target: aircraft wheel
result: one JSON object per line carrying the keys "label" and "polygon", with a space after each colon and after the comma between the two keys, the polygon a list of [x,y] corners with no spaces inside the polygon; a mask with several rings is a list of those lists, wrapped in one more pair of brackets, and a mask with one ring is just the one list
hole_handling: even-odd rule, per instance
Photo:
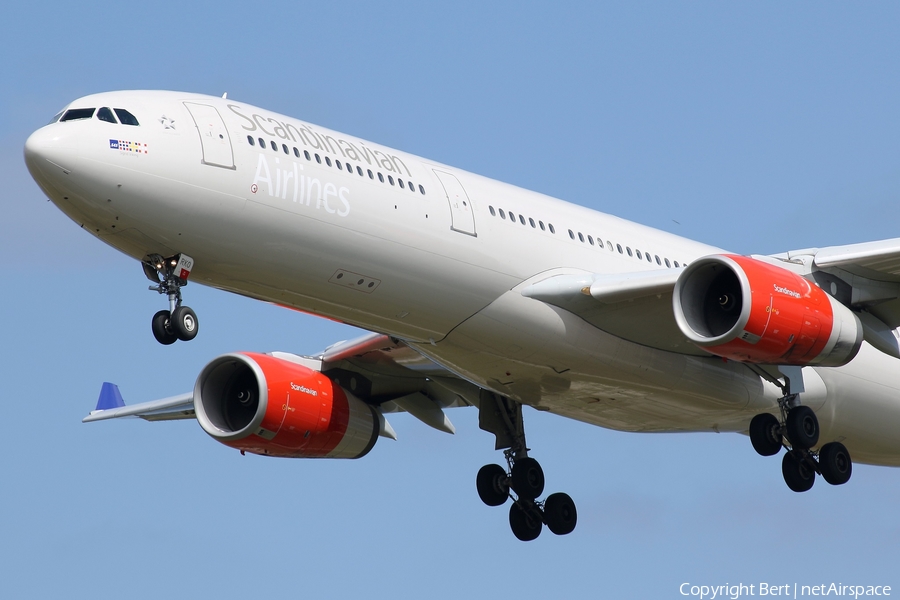
{"label": "aircraft wheel", "polygon": [[510,526],[514,535],[521,541],[530,541],[535,539],[540,535],[543,525],[542,521],[539,517],[539,511],[532,501],[528,501],[529,507],[527,511],[520,506],[521,500],[512,504],[510,509],[509,518]]}
{"label": "aircraft wheel", "polygon": [[545,480],[543,472],[541,467],[537,460],[529,457],[516,460],[512,468],[511,477],[513,490],[521,497],[530,500],[537,498],[543,492]]}
{"label": "aircraft wheel", "polygon": [[494,464],[490,464],[482,467],[478,472],[476,479],[476,485],[479,497],[487,506],[499,506],[505,503],[509,496],[509,487],[507,481],[507,473],[500,465]]}
{"label": "aircraft wheel", "polygon": [[804,454],[796,450],[785,453],[782,464],[782,470],[784,479],[789,488],[795,492],[805,492],[812,488],[815,481],[816,473],[808,463]]}
{"label": "aircraft wheel", "polygon": [[198,332],[199,325],[195,312],[190,308],[186,306],[177,307],[172,315],[170,328],[174,331],[177,338],[183,341],[189,341],[195,338]]}
{"label": "aircraft wheel", "polygon": [[845,483],[850,479],[852,472],[852,462],[849,453],[844,445],[839,442],[831,442],[822,446],[819,452],[819,464],[823,478],[831,485],[841,485]]}
{"label": "aircraft wheel", "polygon": [[779,430],[780,424],[777,418],[768,413],[757,414],[751,421],[749,428],[749,435],[752,444],[757,453],[763,456],[771,456],[777,454],[782,448],[782,437]]}
{"label": "aircraft wheel", "polygon": [[819,435],[819,426],[817,418],[813,410],[807,406],[796,406],[789,411],[787,416],[786,423],[787,436],[793,448],[808,449],[816,445]]}
{"label": "aircraft wheel", "polygon": [[564,493],[554,493],[547,498],[544,504],[544,520],[551,532],[557,535],[565,535],[573,531],[577,522],[577,513],[575,505],[570,496]]}
{"label": "aircraft wheel", "polygon": [[168,310],[161,310],[153,316],[151,324],[154,337],[160,344],[167,345],[171,345],[178,339],[176,334],[170,329],[170,314]]}

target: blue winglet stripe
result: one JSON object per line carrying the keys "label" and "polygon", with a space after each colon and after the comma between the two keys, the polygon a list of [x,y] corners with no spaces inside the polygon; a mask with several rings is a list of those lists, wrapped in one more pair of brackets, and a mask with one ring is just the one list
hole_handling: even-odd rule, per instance
{"label": "blue winglet stripe", "polygon": [[96,409],[97,410],[106,410],[126,406],[117,385],[105,381],[102,386]]}

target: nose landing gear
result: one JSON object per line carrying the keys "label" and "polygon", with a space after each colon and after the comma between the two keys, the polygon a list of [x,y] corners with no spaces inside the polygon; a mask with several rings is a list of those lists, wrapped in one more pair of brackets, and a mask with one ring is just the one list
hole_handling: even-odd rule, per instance
{"label": "nose landing gear", "polygon": [[191,308],[182,305],[181,287],[186,285],[194,262],[192,258],[183,254],[179,254],[165,259],[159,255],[150,255],[142,264],[145,275],[156,284],[148,289],[168,296],[169,309],[157,312],[153,317],[151,323],[152,332],[156,340],[163,345],[169,345],[178,340],[187,341],[194,339],[198,332],[198,320],[196,314]]}
{"label": "nose landing gear", "polygon": [[577,510],[570,496],[564,493],[553,493],[542,502],[536,499],[544,492],[544,474],[539,462],[527,455],[522,417],[522,405],[509,399],[483,391],[479,411],[479,424],[481,428],[497,435],[496,449],[503,449],[508,468],[495,464],[485,465],[480,469],[476,478],[476,487],[480,498],[487,506],[500,506],[509,499],[513,500],[509,513],[509,521],[512,532],[520,541],[530,541],[538,538],[545,524],[555,535],[565,535],[573,531],[577,522]]}
{"label": "nose landing gear", "polygon": [[799,404],[799,394],[790,394],[790,380],[783,386],[784,396],[778,400],[782,416],[781,420],[768,413],[757,414],[751,421],[749,431],[751,442],[755,450],[762,456],[771,456],[779,453],[783,447],[787,449],[782,461],[782,474],[787,485],[793,492],[805,492],[812,488],[817,472],[831,485],[840,485],[849,481],[852,471],[852,461],[846,448],[841,442],[828,442],[817,451],[811,449],[818,443],[820,430],[817,417],[811,408]]}

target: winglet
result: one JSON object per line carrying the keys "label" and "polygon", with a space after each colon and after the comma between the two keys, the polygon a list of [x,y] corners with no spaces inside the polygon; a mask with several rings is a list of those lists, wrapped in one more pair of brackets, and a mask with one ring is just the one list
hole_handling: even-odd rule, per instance
{"label": "winglet", "polygon": [[123,407],[126,406],[117,385],[107,382],[103,382],[96,408],[97,411],[106,410]]}

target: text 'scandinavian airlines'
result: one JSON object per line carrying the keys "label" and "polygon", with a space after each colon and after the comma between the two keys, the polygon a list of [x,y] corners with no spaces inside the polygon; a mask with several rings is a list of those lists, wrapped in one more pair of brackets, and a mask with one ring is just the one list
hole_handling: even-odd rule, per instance
{"label": "text 'scandinavian airlines'", "polygon": [[396,437],[384,415],[403,410],[433,427],[453,434],[448,407],[476,406],[480,427],[496,435],[496,450],[504,449],[505,465],[485,465],[476,476],[477,493],[488,506],[510,503],[509,522],[518,539],[534,540],[545,525],[555,534],[568,534],[576,525],[576,506],[566,493],[544,494],[544,472],[526,447],[522,406],[609,428],[633,432],[724,431],[748,433],[753,448],[764,457],[781,453],[784,480],[794,492],[809,491],[819,474],[830,485],[847,483],[853,462],[900,466],[900,239],[789,251],[773,256],[741,256],[230,99],[166,91],[123,91],[80,97],[27,139],[24,152],[29,171],[50,200],[82,228],[136,260],[169,304],[152,317],[152,333],[162,345],[191,339],[199,332],[197,314],[182,302],[182,288],[191,281],[326,317],[372,331],[359,339],[337,343],[316,356],[243,352],[220,355],[202,369],[191,393],[126,407],[115,385],[105,383],[97,406],[84,421],[136,416],[152,421],[194,418],[212,438],[243,453],[296,458],[359,458],[381,437]]}

